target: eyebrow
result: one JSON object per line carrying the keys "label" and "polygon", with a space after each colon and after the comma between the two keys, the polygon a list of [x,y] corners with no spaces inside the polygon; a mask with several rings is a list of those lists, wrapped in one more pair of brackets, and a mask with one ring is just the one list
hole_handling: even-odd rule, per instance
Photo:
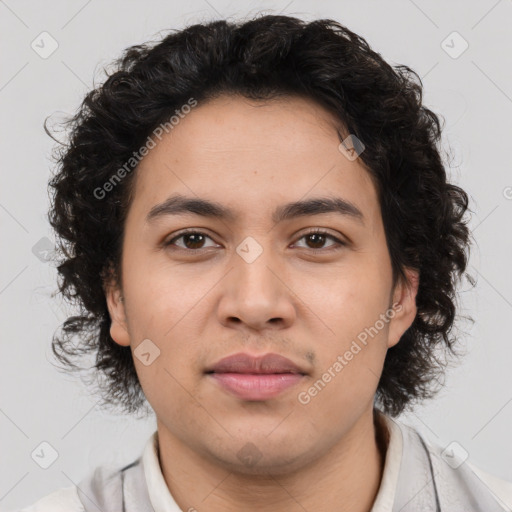
{"label": "eyebrow", "polygon": [[[272,222],[277,223],[299,217],[331,213],[336,213],[353,219],[364,225],[364,215],[358,207],[349,201],[338,197],[321,197],[287,203],[276,208],[272,216]],[[236,220],[237,216],[235,211],[217,202],[200,198],[191,198],[180,195],[173,195],[162,202],[152,207],[146,218],[146,222],[150,223],[159,218],[169,215],[193,214],[205,217],[214,218],[232,222]]]}

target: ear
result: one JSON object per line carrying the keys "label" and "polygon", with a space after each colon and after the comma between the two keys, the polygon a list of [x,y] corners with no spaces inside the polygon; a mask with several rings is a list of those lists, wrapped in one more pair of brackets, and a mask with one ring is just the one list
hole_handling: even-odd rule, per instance
{"label": "ear", "polygon": [[117,284],[111,282],[104,287],[107,304],[111,320],[110,334],[113,340],[120,345],[125,346],[130,346],[130,339],[126,321],[125,304],[125,299],[120,300],[123,295]]}
{"label": "ear", "polygon": [[417,314],[416,299],[419,283],[419,272],[415,270],[407,268],[405,272],[407,276],[407,280],[400,279],[396,285],[393,293],[392,306],[395,313],[389,323],[388,338],[388,348],[397,344],[404,333],[412,324]]}

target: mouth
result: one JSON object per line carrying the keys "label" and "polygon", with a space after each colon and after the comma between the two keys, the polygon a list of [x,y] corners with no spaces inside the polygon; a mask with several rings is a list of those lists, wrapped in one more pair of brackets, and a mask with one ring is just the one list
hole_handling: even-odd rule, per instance
{"label": "mouth", "polygon": [[289,371],[285,370],[279,371],[263,371],[265,370],[257,371],[234,371],[236,370],[228,371],[230,370],[224,371],[217,371],[211,370],[203,372],[208,375],[217,374],[225,374],[227,373],[245,375],[274,375],[279,374],[277,375],[290,374],[305,375],[307,374],[302,372],[296,371]]}
{"label": "mouth", "polygon": [[210,372],[206,374],[215,381],[223,390],[240,399],[250,401],[264,401],[276,397],[297,384],[305,378],[305,375],[300,373],[261,373],[257,374],[241,373],[222,373]]}
{"label": "mouth", "polygon": [[204,373],[232,373],[255,374],[281,374],[288,373],[301,374],[305,375],[307,372],[297,364],[282,355],[271,353],[256,356],[246,353],[238,353],[225,357],[206,369]]}
{"label": "mouth", "polygon": [[263,356],[254,356],[244,353],[239,353],[222,359],[205,371],[205,375],[213,381],[223,390],[240,399],[250,401],[263,401],[276,397],[297,384],[306,377],[307,372],[289,359],[278,354],[267,354]]}

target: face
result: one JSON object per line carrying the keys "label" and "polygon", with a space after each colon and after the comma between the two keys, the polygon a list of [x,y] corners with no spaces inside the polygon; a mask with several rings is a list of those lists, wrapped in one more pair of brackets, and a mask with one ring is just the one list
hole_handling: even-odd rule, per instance
{"label": "face", "polygon": [[[143,159],[138,167],[134,198],[126,220],[122,261],[123,281],[106,292],[112,322],[111,335],[118,344],[131,346],[137,373],[146,396],[157,415],[159,431],[209,462],[240,472],[298,469],[325,454],[353,433],[359,422],[371,409],[387,349],[396,343],[414,319],[417,276],[410,272],[411,281],[393,287],[391,265],[375,187],[360,159],[350,160],[340,150],[333,116],[311,100],[293,98],[256,102],[232,95],[195,106]],[[242,395],[221,385],[222,380],[204,372],[221,359],[240,352],[255,356],[274,352],[287,358],[302,370],[280,392]],[[230,216],[203,215],[207,210],[172,212],[156,206],[177,195],[190,199],[210,201],[230,212]],[[339,199],[342,209],[283,209],[284,204],[321,199]],[[248,467],[243,450],[261,459],[255,467]],[[354,208],[347,214],[347,202]]]}

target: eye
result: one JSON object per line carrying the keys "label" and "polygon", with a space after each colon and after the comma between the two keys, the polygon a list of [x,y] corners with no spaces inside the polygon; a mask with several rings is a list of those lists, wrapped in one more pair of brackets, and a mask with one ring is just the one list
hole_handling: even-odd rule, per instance
{"label": "eye", "polygon": [[322,246],[328,238],[336,242],[332,245],[323,250],[328,250],[332,249],[339,248],[339,246],[345,246],[346,244],[334,236],[327,232],[320,229],[316,229],[304,234],[298,240],[306,239],[313,243],[313,247],[306,247],[306,249],[310,249],[317,250],[323,248],[318,245]]}
{"label": "eye", "polygon": [[[175,246],[178,250],[182,250],[190,252],[199,251],[216,245],[204,246],[204,244],[207,239],[212,240],[210,236],[203,232],[191,229],[190,230],[184,231],[178,234],[168,241],[163,244],[166,247],[171,246]],[[322,250],[329,250],[338,248],[346,245],[345,243],[329,233],[320,229],[316,229],[302,235],[299,240],[305,239],[308,242],[313,244],[313,247],[303,247],[303,248],[315,250],[321,250],[327,239],[334,241],[335,243]],[[176,244],[177,241],[182,239],[183,245]]]}
{"label": "eye", "polygon": [[169,246],[174,245],[177,240],[183,239],[184,246],[176,245],[178,249],[193,251],[197,251],[208,247],[202,247],[206,239],[213,240],[209,236],[202,232],[199,231],[189,230],[186,231],[182,232],[168,241],[164,243],[164,246]]}

